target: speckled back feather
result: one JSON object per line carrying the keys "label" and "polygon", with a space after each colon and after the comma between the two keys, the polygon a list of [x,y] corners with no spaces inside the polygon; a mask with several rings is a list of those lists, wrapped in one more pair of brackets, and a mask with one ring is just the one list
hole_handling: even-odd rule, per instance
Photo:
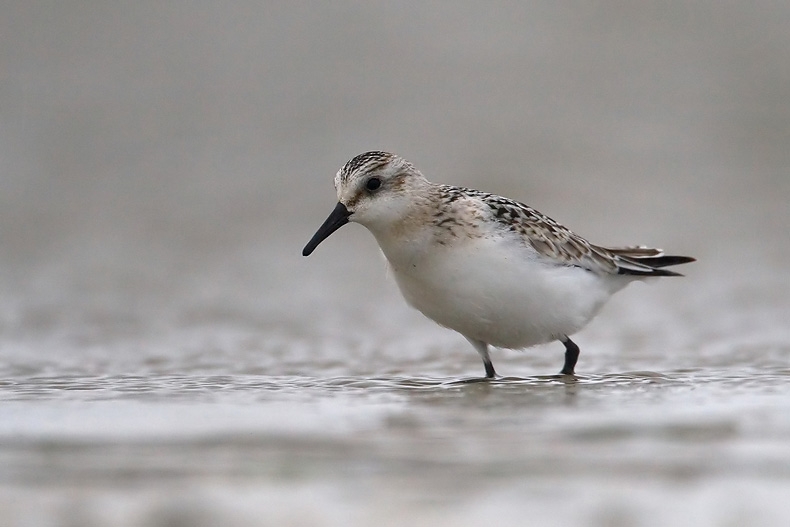
{"label": "speckled back feather", "polygon": [[548,259],[569,265],[581,267],[600,274],[629,274],[643,276],[679,276],[678,273],[656,268],[690,262],[694,260],[686,257],[664,256],[662,250],[640,246],[621,248],[607,248],[594,245],[546,215],[527,205],[517,201],[472,189],[447,185],[438,185],[444,198],[451,202],[465,196],[478,199],[490,209],[491,217],[512,232],[520,234],[537,252]]}

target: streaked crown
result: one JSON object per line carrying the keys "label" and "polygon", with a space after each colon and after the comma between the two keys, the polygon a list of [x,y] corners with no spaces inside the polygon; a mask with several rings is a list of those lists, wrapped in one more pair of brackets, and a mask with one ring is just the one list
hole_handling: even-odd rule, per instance
{"label": "streaked crown", "polygon": [[337,173],[335,179],[335,187],[338,189],[347,185],[350,181],[362,176],[378,172],[385,176],[392,175],[401,172],[408,172],[419,173],[413,165],[401,157],[392,153],[381,151],[370,151],[358,155],[347,162]]}

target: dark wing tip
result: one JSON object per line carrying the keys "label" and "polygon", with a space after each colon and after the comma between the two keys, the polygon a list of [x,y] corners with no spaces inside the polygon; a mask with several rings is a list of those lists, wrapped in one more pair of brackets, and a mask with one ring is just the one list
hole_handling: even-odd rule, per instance
{"label": "dark wing tip", "polygon": [[634,267],[622,266],[618,267],[618,274],[641,276],[685,276],[680,273],[664,269],[665,267],[678,265],[697,261],[692,257],[668,255],[670,256],[662,256],[639,258],[633,258],[621,257],[628,263],[635,264]]}
{"label": "dark wing tip", "polygon": [[637,259],[638,262],[655,268],[679,265],[696,261],[696,259],[692,257],[668,255],[666,256],[661,256],[649,258],[643,258]]}

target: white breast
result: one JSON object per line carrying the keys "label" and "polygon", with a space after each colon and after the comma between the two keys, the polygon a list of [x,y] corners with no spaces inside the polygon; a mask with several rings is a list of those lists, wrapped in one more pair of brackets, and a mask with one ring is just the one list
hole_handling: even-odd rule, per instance
{"label": "white breast", "polygon": [[464,239],[447,245],[420,243],[405,244],[379,238],[379,243],[392,268],[393,274],[402,293],[408,303],[439,324],[457,331],[467,337],[505,348],[522,348],[554,340],[564,335],[571,335],[588,323],[612,294],[629,282],[616,276],[602,276],[580,268],[553,264],[538,255],[532,248],[504,235]]}

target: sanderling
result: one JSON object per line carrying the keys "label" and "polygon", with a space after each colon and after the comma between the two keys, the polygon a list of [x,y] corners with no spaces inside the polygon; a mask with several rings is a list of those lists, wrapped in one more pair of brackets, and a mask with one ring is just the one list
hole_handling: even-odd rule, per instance
{"label": "sanderling", "polygon": [[338,171],[334,179],[339,203],[302,251],[306,257],[326,238],[349,221],[364,225],[375,237],[407,302],[432,320],[463,335],[481,356],[488,379],[497,376],[489,355],[489,346],[520,349],[557,340],[566,346],[562,374],[573,375],[580,349],[569,337],[583,328],[614,293],[633,281],[651,277],[682,275],[663,268],[694,261],[692,257],[664,255],[661,250],[645,247],[606,248],[592,244],[549,217],[520,202],[468,188],[431,183],[408,161],[392,153],[373,151],[355,156]]}

